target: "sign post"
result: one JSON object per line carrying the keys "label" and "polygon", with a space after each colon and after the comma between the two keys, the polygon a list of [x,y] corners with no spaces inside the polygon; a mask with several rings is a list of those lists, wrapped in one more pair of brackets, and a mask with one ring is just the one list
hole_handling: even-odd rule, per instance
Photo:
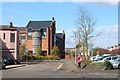
{"label": "sign post", "polygon": [[29,50],[27,49],[25,50],[26,54],[26,65],[28,62],[28,54]]}

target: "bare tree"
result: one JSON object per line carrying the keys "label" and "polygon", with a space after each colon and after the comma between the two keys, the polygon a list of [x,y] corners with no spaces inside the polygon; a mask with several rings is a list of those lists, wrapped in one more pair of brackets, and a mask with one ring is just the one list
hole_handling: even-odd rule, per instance
{"label": "bare tree", "polygon": [[88,57],[88,52],[90,44],[91,44],[90,41],[91,39],[99,35],[100,34],[93,34],[96,23],[97,22],[94,17],[89,14],[91,13],[87,13],[89,12],[84,8],[78,7],[76,18],[76,20],[74,21],[76,28],[75,32],[74,30],[73,33],[75,40],[76,38],[77,44],[78,44],[83,47],[81,48],[86,51]]}

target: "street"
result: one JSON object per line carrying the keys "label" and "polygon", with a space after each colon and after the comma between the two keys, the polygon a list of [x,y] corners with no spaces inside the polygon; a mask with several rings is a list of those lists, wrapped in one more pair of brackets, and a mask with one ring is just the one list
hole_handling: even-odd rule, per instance
{"label": "street", "polygon": [[[5,78],[118,78],[118,71],[117,69],[113,70],[108,70],[94,71],[90,70],[78,69],[73,70],[67,69],[66,68],[62,70],[58,70],[56,69],[60,66],[62,62],[43,62],[39,64],[26,65],[22,67],[14,68],[10,69],[2,70],[2,77]],[[74,67],[70,68],[73,69],[73,68]],[[66,66],[68,65],[63,65]]]}

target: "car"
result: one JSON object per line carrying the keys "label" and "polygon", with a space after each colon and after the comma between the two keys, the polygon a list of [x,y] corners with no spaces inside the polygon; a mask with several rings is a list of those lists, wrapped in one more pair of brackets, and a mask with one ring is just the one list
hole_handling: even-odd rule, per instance
{"label": "car", "polygon": [[120,57],[118,56],[109,56],[107,57],[102,57],[97,60],[97,62],[99,62],[110,61],[110,62],[115,60],[119,60]]}
{"label": "car", "polygon": [[113,68],[117,68],[120,69],[120,60],[113,60],[115,61],[111,61],[111,63],[113,67]]}
{"label": "car", "polygon": [[1,64],[0,69],[5,69],[6,67],[4,60],[3,61],[2,57],[0,57],[0,66]]}
{"label": "car", "polygon": [[108,61],[112,64],[113,68],[119,68],[120,70],[120,56],[109,56],[104,58],[100,58],[95,62],[101,62]]}
{"label": "car", "polygon": [[20,64],[20,60],[14,60],[14,64]]}
{"label": "car", "polygon": [[6,65],[11,65],[16,64],[20,64],[20,60],[15,60],[7,56],[3,56],[2,58],[3,58]]}
{"label": "car", "polygon": [[102,60],[107,57],[110,57],[108,56],[97,56],[99,57],[95,57],[93,61],[96,62],[100,62],[98,61],[103,62],[100,60]]}
{"label": "car", "polygon": [[14,64],[14,60],[11,58],[7,56],[2,56],[3,59],[6,65],[13,65]]}

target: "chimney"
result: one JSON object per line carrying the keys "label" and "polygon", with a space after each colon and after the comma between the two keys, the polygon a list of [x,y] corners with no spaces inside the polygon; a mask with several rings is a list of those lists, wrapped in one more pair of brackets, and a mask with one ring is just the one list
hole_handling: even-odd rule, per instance
{"label": "chimney", "polygon": [[10,27],[13,27],[13,23],[11,21],[10,23]]}
{"label": "chimney", "polygon": [[65,31],[63,29],[63,34],[65,34]]}
{"label": "chimney", "polygon": [[54,17],[52,17],[53,22],[54,21]]}

